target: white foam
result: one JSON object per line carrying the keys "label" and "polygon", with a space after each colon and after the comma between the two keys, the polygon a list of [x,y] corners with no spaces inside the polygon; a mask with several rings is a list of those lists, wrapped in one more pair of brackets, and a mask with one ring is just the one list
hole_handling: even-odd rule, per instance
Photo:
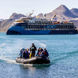
{"label": "white foam", "polygon": [[6,43],[2,43],[1,45],[0,43],[0,48],[6,46]]}
{"label": "white foam", "polygon": [[2,60],[8,63],[17,64],[19,63],[16,63],[16,61],[8,58],[2,57],[0,57],[0,60]]}
{"label": "white foam", "polygon": [[38,46],[39,47],[46,48],[47,45],[44,43],[37,40],[35,42]]}
{"label": "white foam", "polygon": [[40,43],[40,46],[44,48],[46,48],[46,44],[42,43]]}

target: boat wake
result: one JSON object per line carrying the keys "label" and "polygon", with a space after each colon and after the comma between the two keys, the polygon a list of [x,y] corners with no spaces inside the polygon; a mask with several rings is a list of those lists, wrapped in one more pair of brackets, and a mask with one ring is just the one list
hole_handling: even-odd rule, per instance
{"label": "boat wake", "polygon": [[15,64],[19,64],[15,61],[17,60],[13,60],[5,57],[0,57],[0,61],[4,61],[8,63]]}

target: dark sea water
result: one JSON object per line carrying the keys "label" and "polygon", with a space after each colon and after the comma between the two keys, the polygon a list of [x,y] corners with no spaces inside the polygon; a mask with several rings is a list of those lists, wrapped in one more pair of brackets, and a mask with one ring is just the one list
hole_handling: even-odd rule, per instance
{"label": "dark sea water", "polygon": [[[4,33],[0,33],[0,78],[78,78],[78,35],[20,35],[22,36],[18,35],[14,35],[10,36],[11,35],[7,35]],[[32,42],[38,47],[36,48],[40,47],[45,48],[45,47],[47,48],[49,53],[49,57],[51,62],[50,66],[39,66],[33,67],[27,66],[25,67],[21,65],[16,63],[15,61],[16,57],[20,56],[19,55],[19,52],[21,48],[28,48],[30,47]]]}

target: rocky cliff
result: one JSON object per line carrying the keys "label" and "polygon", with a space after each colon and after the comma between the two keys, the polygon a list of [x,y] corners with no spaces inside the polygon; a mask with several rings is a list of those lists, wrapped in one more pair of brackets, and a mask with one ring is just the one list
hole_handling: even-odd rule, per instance
{"label": "rocky cliff", "polygon": [[9,19],[6,19],[0,22],[0,32],[6,32],[13,22],[17,19],[21,18],[22,17],[27,17],[25,15],[21,14],[13,13],[10,17]]}

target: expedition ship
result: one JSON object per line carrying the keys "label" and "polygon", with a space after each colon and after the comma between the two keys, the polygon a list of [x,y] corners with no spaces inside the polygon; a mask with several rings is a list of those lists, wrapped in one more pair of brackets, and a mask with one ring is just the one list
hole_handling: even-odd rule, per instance
{"label": "expedition ship", "polygon": [[76,29],[76,28],[72,22],[65,22],[67,21],[61,22],[53,21],[46,19],[42,19],[34,17],[24,17],[16,21],[16,23],[9,28],[7,32],[8,35],[43,35],[58,34],[77,34],[78,33]]}

